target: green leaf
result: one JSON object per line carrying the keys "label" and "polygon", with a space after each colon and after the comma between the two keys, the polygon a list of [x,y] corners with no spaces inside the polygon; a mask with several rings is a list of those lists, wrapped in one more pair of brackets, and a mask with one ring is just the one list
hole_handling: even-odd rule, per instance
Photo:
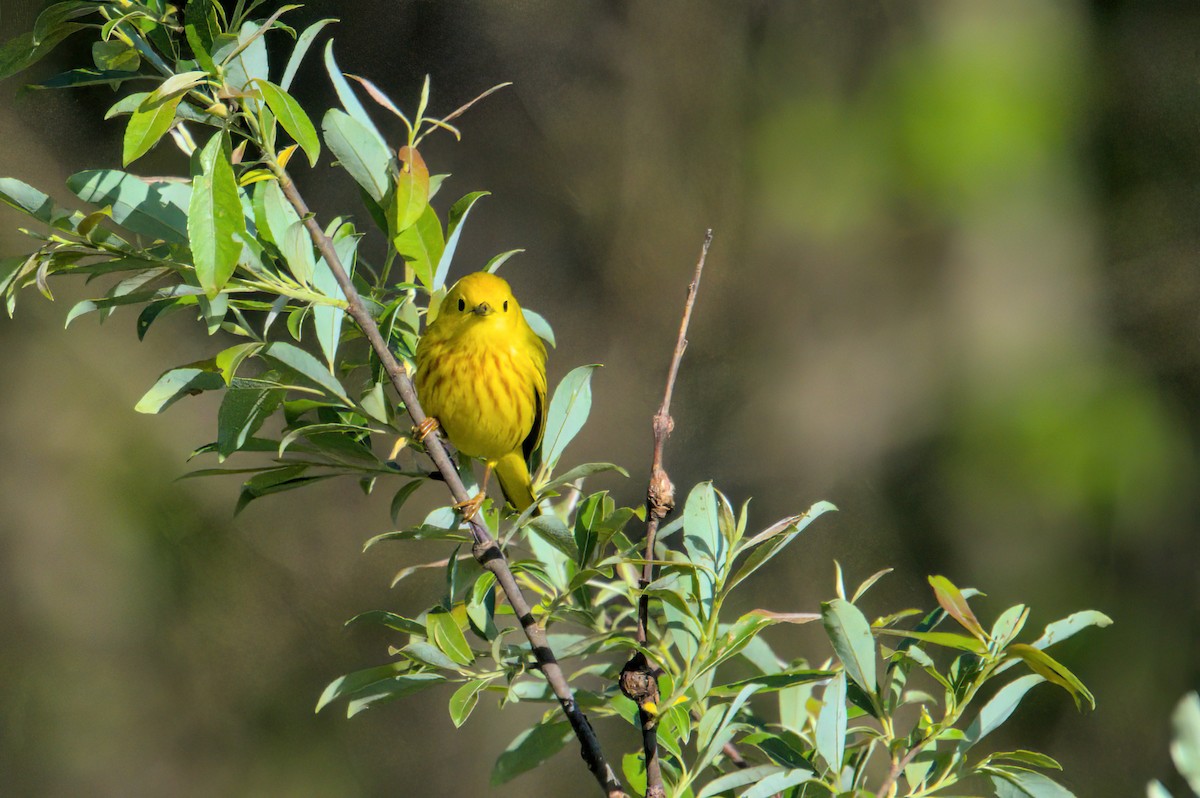
{"label": "green leaf", "polygon": [[[331,373],[334,369],[343,325],[347,313],[340,307],[326,304],[313,305],[312,314],[318,342],[329,366]],[[342,225],[333,237],[334,250],[343,268],[351,278],[354,274],[357,249],[361,236],[356,234],[352,225]],[[345,300],[345,295],[323,255],[315,264],[313,275],[313,286],[324,295],[336,299]]]}
{"label": "green leaf", "polygon": [[260,26],[253,22],[245,22],[242,27],[235,42],[231,41],[220,47],[213,54],[213,60],[224,65],[227,86],[235,92],[245,92],[250,90],[252,81],[256,79],[267,79],[269,75],[268,53],[264,37],[258,34]]}
{"label": "green leaf", "polygon": [[188,214],[191,190],[187,185],[146,181],[118,170],[93,170],[78,173],[67,179],[67,186],[83,201],[97,205],[111,207],[113,221],[133,232],[172,243],[188,244]]}
{"label": "green leaf", "polygon": [[[73,229],[71,222],[74,213],[61,208],[45,193],[19,180],[12,178],[0,178],[0,201],[50,226],[65,230]],[[82,214],[77,214],[81,220]]]}
{"label": "green leaf", "polygon": [[697,573],[699,588],[698,598],[705,618],[711,617],[714,599],[726,560],[727,544],[720,531],[718,517],[718,496],[710,481],[696,485],[688,495],[684,509],[684,547],[690,561],[707,569]]}
{"label": "green leaf", "polygon": [[431,291],[435,290],[433,283],[434,269],[442,255],[445,245],[441,224],[432,206],[427,205],[416,223],[396,235],[393,240],[393,244],[398,252],[411,266],[419,282]]}
{"label": "green leaf", "polygon": [[795,768],[765,778],[751,789],[743,793],[741,798],[767,798],[784,792],[787,788],[807,782],[816,780],[815,773],[805,768]]}
{"label": "green leaf", "polygon": [[1180,701],[1172,715],[1173,738],[1170,748],[1171,755],[1177,769],[1187,782],[1195,794],[1200,795],[1200,696],[1195,692],[1190,692]]}
{"label": "green leaf", "polygon": [[394,236],[414,224],[422,215],[429,202],[429,177],[428,170],[419,152],[414,148],[406,145],[400,148],[398,153],[401,163],[398,173],[393,173],[395,180],[394,190],[387,199],[386,203],[390,235]]}
{"label": "green leaf", "polygon": [[325,26],[339,20],[328,18],[317,21],[306,28],[299,36],[285,69],[280,85],[285,90],[290,89],[293,80],[304,58],[314,39]]}
{"label": "green leaf", "polygon": [[449,272],[450,267],[461,233],[462,227],[474,204],[481,198],[491,193],[484,191],[478,191],[467,194],[451,206],[447,223],[447,235],[444,248],[438,261],[432,284],[431,289],[436,290],[444,285]]}
{"label": "green leaf", "polygon": [[797,685],[806,684],[828,679],[835,675],[834,671],[802,668],[801,669],[787,670],[771,674],[762,674],[733,682],[713,687],[708,691],[707,695],[717,697],[726,697],[734,695],[743,687],[752,683],[758,685],[761,693],[780,691]]}
{"label": "green leaf", "polygon": [[908,641],[920,641],[944,647],[966,651],[980,655],[985,654],[987,646],[976,638],[956,633],[926,632],[878,628],[875,633],[896,637],[904,638]]}
{"label": "green leaf", "polygon": [[573,561],[577,559],[579,552],[574,535],[557,516],[550,514],[544,514],[532,518],[525,526],[544,540]]}
{"label": "green leaf", "polygon": [[260,79],[256,81],[266,103],[281,125],[306,153],[311,167],[316,166],[320,153],[320,142],[313,124],[303,109],[295,99],[282,88],[265,80]]}
{"label": "green leaf", "polygon": [[95,85],[106,85],[115,86],[129,80],[148,78],[138,72],[124,69],[100,70],[82,68],[70,70],[54,76],[40,83],[32,85],[32,89],[52,89],[71,88]]}
{"label": "green leaf", "polygon": [[127,166],[145,154],[158,142],[171,126],[175,118],[176,109],[181,99],[179,95],[137,108],[132,114],[125,130],[123,149],[123,165]]}
{"label": "green leaf", "polygon": [[458,665],[468,666],[474,661],[474,655],[463,633],[453,615],[441,608],[429,612],[426,617],[426,624],[431,642],[441,651]]}
{"label": "green leaf", "polygon": [[1085,699],[1091,708],[1095,709],[1095,699],[1089,689],[1068,669],[1044,651],[1025,644],[1012,644],[1005,652],[1010,656],[1019,657],[1037,674],[1068,691],[1074,699],[1077,709],[1081,708],[1080,698]]}
{"label": "green leaf", "polygon": [[841,772],[845,749],[845,740],[847,729],[846,683],[845,672],[842,671],[828,683],[825,689],[820,710],[817,717],[815,733],[816,750],[824,759],[830,773],[835,776]]}
{"label": "green leaf", "polygon": [[536,767],[562,749],[574,736],[570,723],[566,720],[555,722],[542,722],[523,732],[514,739],[496,761],[490,780],[492,786],[498,786],[507,782],[518,775]]}
{"label": "green leaf", "polygon": [[628,788],[632,790],[636,796],[646,793],[647,778],[644,754],[640,752],[630,752],[623,755],[622,760],[622,772],[625,777]]}
{"label": "green leaf", "polygon": [[547,320],[539,314],[528,309],[522,308],[522,313],[527,323],[537,336],[550,344],[552,348],[556,347],[556,340],[552,328]]}
{"label": "green leaf", "polygon": [[386,150],[386,142],[363,107],[338,67],[333,55],[333,46],[334,40],[330,39],[326,45],[324,59],[326,69],[334,86],[340,102],[347,113],[359,122]]}
{"label": "green leaf", "polygon": [[361,613],[353,617],[345,623],[346,627],[363,623],[376,623],[400,632],[421,637],[427,636],[427,631],[425,626],[414,620],[387,611],[375,610]]}
{"label": "green leaf", "polygon": [[395,677],[403,670],[409,667],[407,662],[398,662],[353,672],[337,678],[326,687],[319,699],[314,711],[318,712],[330,703],[340,698],[354,693],[374,683]]}
{"label": "green leaf", "polygon": [[481,679],[467,681],[452,695],[448,707],[451,718],[456,728],[461,727],[470,715],[477,704],[480,691],[486,687],[489,681]]}
{"label": "green leaf", "polygon": [[555,490],[564,486],[593,475],[606,472],[615,472],[625,477],[629,476],[628,472],[620,466],[610,463],[586,463],[574,467],[541,486],[541,491]]}
{"label": "green leaf", "polygon": [[190,366],[171,369],[162,374],[156,382],[142,397],[135,406],[135,411],[150,414],[159,413],[185,395],[192,395],[208,390],[216,390],[226,386],[218,369],[210,361]]}
{"label": "green leaf", "polygon": [[204,82],[208,76],[205,71],[189,71],[171,75],[164,80],[150,95],[143,104],[149,106],[164,100],[182,95]]}
{"label": "green leaf", "polygon": [[223,460],[242,446],[274,411],[282,401],[285,391],[277,388],[259,388],[231,387],[227,392],[218,411],[218,431],[217,450],[219,458]]}
{"label": "green leaf", "polygon": [[835,511],[837,508],[829,502],[821,501],[813,504],[805,514],[783,519],[749,540],[744,540],[738,547],[738,553],[753,549],[750,555],[742,565],[738,567],[726,583],[725,588],[726,593],[760,568],[788,545],[818,517],[828,511]]}
{"label": "green leaf", "polygon": [[857,607],[844,599],[835,599],[822,605],[822,617],[825,628],[838,658],[842,663],[848,676],[870,697],[876,694],[876,654],[874,641],[868,621]]}
{"label": "green leaf", "polygon": [[987,641],[987,634],[983,629],[960,590],[947,578],[941,575],[928,577],[929,583],[934,590],[937,599],[942,608],[972,634],[981,641]]}
{"label": "green leaf", "polygon": [[1087,610],[1078,612],[1046,626],[1042,635],[1031,644],[1036,648],[1044,649],[1069,638],[1081,631],[1092,626],[1103,628],[1112,624],[1112,619],[1103,613],[1093,610]]}
{"label": "green leaf", "polygon": [[1028,691],[1046,680],[1038,674],[1028,674],[1013,681],[1001,688],[981,709],[966,731],[963,750],[971,747],[1008,720]]}
{"label": "green leaf", "polygon": [[411,495],[423,484],[424,480],[416,479],[407,483],[397,490],[392,500],[390,507],[390,516],[393,523],[398,523],[398,516],[401,509]]}
{"label": "green leaf", "polygon": [[566,447],[582,428],[590,412],[591,404],[590,378],[599,365],[588,365],[575,368],[564,377],[555,390],[549,406],[542,446],[542,469],[544,473],[552,473]]}
{"label": "green leaf", "polygon": [[445,678],[439,674],[426,672],[408,673],[375,682],[355,693],[347,706],[347,717],[352,717],[362,711],[378,704],[416,693],[444,682]]}
{"label": "green leaf", "polygon": [[261,356],[274,362],[326,392],[348,407],[352,407],[353,403],[348,397],[340,382],[329,372],[328,368],[308,352],[287,342],[275,341],[262,350]]}
{"label": "green leaf", "polygon": [[377,134],[354,117],[338,109],[329,109],[322,120],[322,130],[326,144],[333,153],[338,162],[363,189],[378,203],[383,202],[389,191],[389,173],[392,156],[387,147]]}
{"label": "green leaf", "polygon": [[310,475],[306,473],[311,467],[307,464],[290,464],[263,471],[243,483],[235,509],[235,515],[240,513],[246,506],[256,499],[269,495],[299,488],[312,483],[332,478],[338,474],[332,473]]}
{"label": "green leaf", "polygon": [[[46,9],[39,18],[34,31],[21,34],[6,42],[0,52],[0,81],[31,66],[51,52],[57,44],[70,35],[88,27],[84,24],[64,21],[72,17],[53,10],[65,6],[72,6],[81,11],[94,12],[99,8],[95,3],[59,3]],[[46,20],[46,24],[42,24],[42,20]]]}
{"label": "green leaf", "polygon": [[233,169],[224,149],[224,134],[218,132],[212,136],[201,152],[199,161],[204,173],[194,175],[188,221],[188,234],[198,280],[209,298],[215,297],[233,275],[242,251],[242,241],[247,235],[245,218]]}
{"label": "green leaf", "polygon": [[777,765],[757,765],[725,774],[710,782],[697,794],[696,798],[710,798],[748,784],[755,784],[764,778],[784,771],[785,769]]}
{"label": "green leaf", "polygon": [[1022,769],[1010,768],[989,768],[984,770],[992,776],[992,782],[997,798],[1076,798],[1072,792],[1043,774]]}
{"label": "green leaf", "polygon": [[107,41],[97,41],[92,44],[93,63],[100,71],[116,71],[136,73],[140,66],[141,59],[136,49],[121,41],[114,39]]}

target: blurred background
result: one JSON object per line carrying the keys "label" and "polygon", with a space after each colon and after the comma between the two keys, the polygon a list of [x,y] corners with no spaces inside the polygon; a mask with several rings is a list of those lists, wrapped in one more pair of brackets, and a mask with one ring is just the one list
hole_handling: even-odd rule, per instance
{"label": "blurred background", "polygon": [[[810,612],[832,595],[835,558],[853,585],[882,567],[896,568],[863,602],[868,614],[933,603],[924,576],[938,572],[988,594],[974,603],[985,623],[1016,602],[1033,606],[1029,632],[1078,609],[1101,609],[1116,621],[1054,650],[1096,693],[1098,709],[1079,714],[1066,694],[1046,687],[1032,692],[995,748],[1036,747],[1064,762],[1063,781],[1079,796],[1139,796],[1152,776],[1183,794],[1168,757],[1170,708],[1200,681],[1200,499],[1196,455],[1200,416],[1200,4],[1111,0],[683,2],[679,0],[447,2],[314,2],[288,17],[294,26],[331,15],[341,68],[371,78],[409,109],[430,73],[435,111],[446,113],[495,83],[514,81],[461,119],[464,141],[433,137],[424,154],[433,171],[454,173],[435,202],[440,211],[471,189],[493,192],[475,208],[455,261],[464,273],[506,248],[527,249],[503,269],[524,303],[549,318],[560,341],[549,362],[552,385],[574,365],[599,361],[592,418],[566,460],[621,462],[633,478],[605,482],[625,504],[641,501],[650,457],[650,425],[704,228],[716,231],[677,391],[666,466],[681,491],[710,478],[737,504],[751,497],[752,530],[827,498],[842,511],[822,518],[750,586],[741,606]],[[538,708],[485,705],[456,733],[444,706],[449,691],[427,692],[345,720],[341,705],[313,714],[318,694],[334,676],[387,660],[387,635],[341,623],[367,608],[419,613],[441,575],[387,586],[398,568],[446,554],[436,546],[359,548],[388,525],[388,490],[366,498],[351,481],[258,501],[234,519],[237,480],[180,480],[188,451],[215,438],[215,403],[202,396],[150,417],[131,408],[162,371],[222,349],[183,314],[160,323],[138,344],[133,313],[61,323],[85,287],[59,282],[54,305],[27,291],[13,320],[0,319],[0,788],[2,796],[317,796],[586,794],[594,789],[570,748],[544,768],[488,793],[491,762]],[[115,97],[106,87],[63,93],[22,91],[23,84],[91,61],[82,35],[34,70],[0,85],[0,175],[21,178],[72,204],[63,180],[76,170],[119,164],[123,121],[98,122]],[[313,173],[298,169],[301,188],[322,219],[361,211],[354,185],[325,159]],[[315,119],[336,102],[315,47],[295,89]],[[827,657],[820,630],[772,629],[768,640],[786,657]],[[41,2],[4,0],[0,39],[30,29]],[[143,174],[179,174],[184,158],[167,141],[135,167]],[[18,213],[0,208],[0,253],[28,251]],[[635,746],[627,728],[600,723],[612,760]],[[411,520],[442,497],[426,487],[406,512]],[[276,71],[289,43],[275,37]]]}

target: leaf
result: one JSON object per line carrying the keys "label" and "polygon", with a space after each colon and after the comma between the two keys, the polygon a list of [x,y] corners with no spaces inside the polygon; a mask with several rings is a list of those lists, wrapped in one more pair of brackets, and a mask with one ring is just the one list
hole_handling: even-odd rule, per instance
{"label": "leaf", "polygon": [[1093,610],[1087,610],[1074,613],[1066,618],[1054,622],[1046,626],[1042,635],[1031,644],[1036,648],[1043,649],[1067,639],[1087,628],[1094,626],[1102,628],[1112,625],[1112,619],[1103,613]]}
{"label": "leaf", "polygon": [[556,347],[556,341],[552,328],[547,320],[539,314],[528,309],[522,308],[522,313],[527,323],[537,336],[550,344],[552,348]]}
{"label": "leaf", "polygon": [[407,483],[398,489],[392,500],[390,507],[390,516],[393,523],[398,523],[398,514],[409,497],[423,484],[424,480],[416,479]]}
{"label": "leaf", "polygon": [[180,96],[206,80],[208,76],[205,71],[189,71],[170,75],[151,93],[143,105],[149,106],[174,97]]}
{"label": "leaf", "polygon": [[803,668],[770,674],[763,674],[710,688],[707,695],[718,697],[726,697],[734,695],[743,687],[752,683],[759,686],[759,692],[763,693],[780,691],[798,685],[811,683],[827,679],[835,675],[834,671]]}
{"label": "leaf", "polygon": [[750,555],[727,581],[724,588],[726,593],[760,568],[788,545],[815,519],[826,512],[837,510],[830,502],[820,501],[810,507],[808,511],[802,515],[783,519],[749,540],[745,540],[738,548],[739,554],[753,548]]}
{"label": "leaf", "polygon": [[457,664],[465,666],[470,665],[474,660],[474,655],[463,633],[453,615],[441,608],[429,612],[426,617],[426,624],[431,642],[441,651]]}
{"label": "leaf", "polygon": [[326,18],[309,25],[298,37],[280,82],[280,86],[285,90],[290,89],[294,77],[314,39],[326,25],[339,21],[332,18]]}
{"label": "leaf", "polygon": [[424,212],[429,200],[429,174],[424,160],[416,149],[406,145],[400,149],[398,154],[402,163],[399,173],[395,177],[395,188],[388,201],[389,229],[393,236],[406,229],[416,222]]}
{"label": "leaf", "polygon": [[1068,691],[1074,699],[1077,709],[1081,708],[1080,698],[1082,697],[1094,709],[1096,705],[1094,697],[1088,688],[1068,669],[1044,651],[1025,644],[1012,644],[1006,651],[1007,655],[1019,657],[1037,674]]}
{"label": "leaf", "polygon": [[411,635],[422,637],[428,636],[426,627],[414,620],[387,611],[375,610],[361,613],[353,617],[344,624],[348,627],[362,623],[377,623],[391,629]]}
{"label": "leaf", "polygon": [[1179,702],[1172,715],[1173,739],[1170,746],[1171,755],[1177,769],[1187,782],[1195,794],[1200,795],[1200,696],[1195,692],[1190,692]]}
{"label": "leaf", "polygon": [[987,634],[982,627],[969,606],[966,599],[957,587],[944,576],[929,576],[928,580],[935,593],[937,599],[942,608],[972,634],[981,641],[987,641]]}
{"label": "leaf", "polygon": [[698,599],[705,619],[711,617],[717,586],[721,579],[721,571],[725,563],[726,541],[720,532],[718,520],[718,497],[710,481],[695,486],[688,495],[683,513],[684,523],[684,547],[690,561],[707,569],[698,573]]}
{"label": "leaf", "polygon": [[480,691],[486,687],[489,681],[481,679],[467,681],[452,695],[448,707],[451,718],[456,728],[461,727],[465,722],[477,704]]}
{"label": "leaf", "polygon": [[231,387],[227,392],[218,411],[218,431],[217,450],[219,458],[223,460],[242,446],[274,411],[283,399],[284,390],[275,388],[257,388]]}
{"label": "leaf", "polygon": [[875,646],[868,621],[857,607],[844,599],[835,599],[822,605],[823,623],[838,658],[842,663],[848,676],[869,696],[874,697],[876,690],[876,675]]}
{"label": "leaf", "polygon": [[784,792],[787,788],[807,782],[816,780],[815,775],[812,771],[805,768],[795,768],[765,778],[751,789],[743,793],[741,798],[767,798]]}
{"label": "leaf", "polygon": [[1013,713],[1027,692],[1035,686],[1046,680],[1039,674],[1028,674],[1013,681],[1001,688],[981,709],[966,731],[963,746],[964,750],[976,744],[987,735],[1002,725]]}
{"label": "leaf", "polygon": [[333,153],[338,162],[363,189],[377,202],[383,202],[388,193],[390,184],[389,176],[391,153],[378,135],[356,118],[338,109],[330,109],[322,119],[322,131],[326,144]]}
{"label": "leaf", "polygon": [[386,149],[386,142],[354,93],[350,85],[338,67],[333,55],[333,48],[334,40],[330,39],[326,45],[324,59],[326,68],[342,106],[347,113],[356,120]]}
{"label": "leaf", "polygon": [[[912,641],[920,641],[944,647],[966,651],[981,655],[987,651],[987,646],[976,638],[956,633],[930,632],[879,628],[875,630],[877,634],[905,638],[910,646]],[[906,647],[902,641],[901,649]]]}
{"label": "leaf", "polygon": [[[43,223],[59,229],[69,229],[73,226],[69,222],[72,218],[72,212],[61,208],[45,193],[19,180],[12,178],[0,178],[0,201],[34,218]],[[82,220],[82,214],[76,214]]]}
{"label": "leaf", "polygon": [[233,169],[224,150],[224,134],[218,133],[212,136],[200,154],[200,163],[203,173],[194,175],[188,221],[188,234],[198,280],[210,299],[218,294],[232,276],[242,252],[242,241],[247,234],[244,214]]}
{"label": "leaf", "polygon": [[314,711],[318,712],[325,706],[341,697],[352,694],[382,680],[393,678],[404,669],[408,667],[408,663],[397,662],[358,671],[338,677],[327,686],[320,697]]}
{"label": "leaf", "polygon": [[[69,5],[82,8],[86,6],[88,11],[94,11],[99,7],[89,3],[67,3],[49,7],[40,15],[34,31],[21,34],[9,40],[0,50],[0,81],[31,66],[53,50],[55,46],[68,36],[87,27],[83,24],[63,21],[64,17],[52,11],[58,6]],[[46,25],[40,25],[43,19],[52,20]]]}
{"label": "leaf", "polygon": [[[313,305],[312,314],[318,342],[329,366],[330,372],[334,371],[341,333],[346,314],[342,307],[326,304]],[[352,225],[347,224],[342,226],[334,236],[334,251],[344,271],[353,278],[357,249],[361,237],[356,235]],[[316,263],[313,274],[313,286],[324,295],[336,299],[345,300],[345,295],[323,255]]]}
{"label": "leaf", "polygon": [[577,560],[579,552],[575,536],[556,515],[544,514],[532,518],[526,526],[544,540],[573,561]]}
{"label": "leaf", "polygon": [[172,243],[188,244],[188,211],[190,203],[190,189],[183,184],[151,183],[118,170],[93,170],[76,173],[66,180],[68,187],[84,202],[111,207],[114,221],[133,232]]}
{"label": "leaf", "polygon": [[137,50],[124,42],[114,39],[109,41],[97,41],[92,44],[92,50],[93,62],[100,71],[110,71],[137,72],[140,66],[141,60]]}
{"label": "leaf", "polygon": [[433,283],[434,269],[442,255],[445,245],[441,224],[432,206],[427,205],[416,223],[396,235],[393,239],[393,244],[398,252],[411,266],[419,282],[431,291],[435,290]]}
{"label": "leaf", "polygon": [[575,368],[564,377],[555,390],[549,406],[542,446],[542,468],[545,473],[552,473],[566,447],[582,428],[590,412],[591,402],[590,380],[598,365],[588,365]]}
{"label": "leaf", "polygon": [[817,716],[815,734],[816,750],[824,759],[830,772],[835,778],[841,771],[845,748],[845,740],[847,729],[846,684],[845,672],[842,671],[828,683],[825,689],[820,710]]}
{"label": "leaf", "polygon": [[543,485],[541,491],[554,490],[593,475],[606,472],[615,472],[625,477],[629,476],[628,472],[620,466],[610,463],[586,463],[572,468]]}
{"label": "leaf", "polygon": [[324,365],[308,352],[284,341],[277,341],[270,344],[262,350],[261,356],[275,362],[314,385],[322,389],[348,407],[352,407],[353,403],[347,396],[343,387]]}
{"label": "leaf", "polygon": [[992,776],[992,782],[995,789],[997,798],[1076,798],[1072,792],[1043,774],[1027,770],[1011,768],[995,768],[989,767],[984,770]]}
{"label": "leaf", "polygon": [[132,113],[124,134],[123,153],[123,165],[127,166],[148,152],[168,130],[174,122],[176,110],[182,97],[177,95],[140,107]]}
{"label": "leaf", "polygon": [[307,156],[311,167],[316,166],[320,153],[320,142],[313,123],[298,102],[283,88],[260,78],[256,83],[270,109],[284,129],[300,146]]}
{"label": "leaf", "polygon": [[193,395],[206,390],[216,390],[226,386],[218,369],[210,362],[190,366],[171,369],[162,374],[156,382],[142,397],[135,406],[135,411],[150,414],[159,413],[185,395]]}
{"label": "leaf", "polygon": [[251,82],[256,79],[267,79],[269,71],[268,53],[264,37],[259,34],[260,26],[253,22],[244,22],[236,41],[231,41],[216,50],[213,54],[213,59],[224,66],[226,85],[236,93],[249,91]]}
{"label": "leaf", "polygon": [[777,765],[757,765],[725,774],[710,782],[697,794],[696,798],[709,798],[745,785],[756,783],[768,776],[785,771],[785,769]]}
{"label": "leaf", "polygon": [[450,210],[447,223],[445,246],[438,261],[431,288],[435,290],[444,286],[462,229],[468,215],[476,202],[481,198],[491,193],[484,191],[476,191],[468,194],[453,204]]}
{"label": "leaf", "polygon": [[539,765],[561,750],[574,736],[570,723],[566,721],[540,723],[518,735],[509,745],[496,761],[490,780],[491,786],[498,786]]}
{"label": "leaf", "polygon": [[417,672],[417,673],[403,674],[375,682],[354,694],[347,706],[347,717],[352,717],[362,711],[378,704],[416,693],[446,681],[444,677],[439,674],[427,672]]}

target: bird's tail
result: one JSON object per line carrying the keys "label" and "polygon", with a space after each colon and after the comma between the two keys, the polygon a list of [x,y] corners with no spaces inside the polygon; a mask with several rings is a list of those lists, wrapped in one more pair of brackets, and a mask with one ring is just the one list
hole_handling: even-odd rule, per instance
{"label": "bird's tail", "polygon": [[498,478],[503,493],[508,501],[519,511],[523,511],[534,503],[534,498],[529,470],[520,450],[515,450],[497,460],[494,470]]}

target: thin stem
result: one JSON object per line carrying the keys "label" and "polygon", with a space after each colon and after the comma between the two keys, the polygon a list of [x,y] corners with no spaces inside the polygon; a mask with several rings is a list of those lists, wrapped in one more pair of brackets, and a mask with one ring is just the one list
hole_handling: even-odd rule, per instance
{"label": "thin stem", "polygon": [[[623,798],[625,794],[620,781],[604,756],[594,730],[576,702],[566,679],[547,640],[546,633],[536,621],[503,553],[482,522],[473,516],[468,522],[474,541],[473,554],[483,568],[492,572],[519,620],[541,671],[554,692],[581,745],[581,754],[594,777],[608,798]],[[415,425],[420,425],[426,419],[407,371],[395,358],[344,267],[329,237],[325,235],[286,170],[271,158],[269,165],[277,177],[283,193],[303,221],[313,242],[324,258],[346,298],[346,311],[361,329]],[[428,435],[424,442],[426,450],[438,469],[456,502],[466,502],[470,497],[441,440],[435,435]]]}
{"label": "thin stem", "polygon": [[[663,467],[663,451],[673,426],[670,409],[674,386],[687,341],[686,336],[707,254],[712,240],[712,229],[706,233],[688,292],[671,363],[669,368],[663,400],[653,419],[654,445],[647,498],[647,513],[644,561],[639,586],[640,590],[636,638],[643,645],[647,644],[649,605],[649,596],[645,591],[653,580],[654,569],[653,562],[657,530],[661,521],[674,507],[673,485]],[[638,701],[647,779],[646,798],[663,798],[665,791],[662,780],[657,741],[658,711],[648,711],[647,704],[658,702],[657,671],[639,652],[627,665],[622,674],[622,688],[635,683],[641,690],[629,696]],[[625,675],[636,670],[641,670],[637,678]]]}

